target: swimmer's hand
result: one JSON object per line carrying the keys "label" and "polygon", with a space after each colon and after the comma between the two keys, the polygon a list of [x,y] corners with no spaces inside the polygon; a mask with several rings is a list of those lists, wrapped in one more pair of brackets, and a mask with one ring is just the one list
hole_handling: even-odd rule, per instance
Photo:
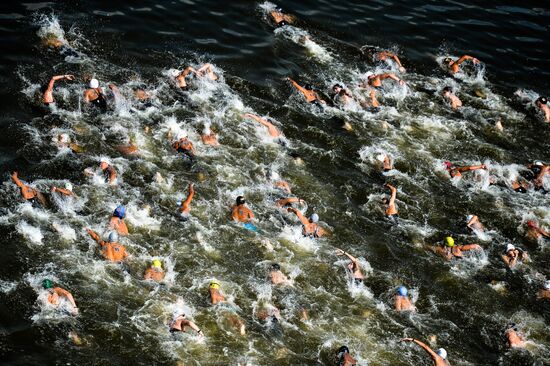
{"label": "swimmer's hand", "polygon": [[74,75],[68,74],[69,75],[64,75],[64,78],[67,80],[71,81],[75,80],[75,79]]}
{"label": "swimmer's hand", "polygon": [[336,255],[341,256],[345,254],[345,253],[342,249],[338,248],[335,251]]}
{"label": "swimmer's hand", "polygon": [[402,87],[403,86],[407,83],[403,80],[401,79],[400,78],[399,83]]}
{"label": "swimmer's hand", "polygon": [[406,69],[405,68],[401,66],[398,70],[400,71],[398,72],[405,73],[406,71]]}
{"label": "swimmer's hand", "polygon": [[480,62],[477,58],[473,58],[472,61],[474,65],[480,64]]}
{"label": "swimmer's hand", "polygon": [[403,342],[407,342],[414,341],[414,338],[404,338],[400,341]]}

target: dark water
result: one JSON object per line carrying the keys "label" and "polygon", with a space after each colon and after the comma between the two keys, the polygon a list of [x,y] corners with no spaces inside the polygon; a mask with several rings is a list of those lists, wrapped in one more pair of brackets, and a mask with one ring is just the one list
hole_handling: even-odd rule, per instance
{"label": "dark water", "polygon": [[[398,342],[401,338],[438,336],[432,347],[446,347],[452,365],[544,365],[549,360],[548,305],[534,298],[537,290],[549,275],[548,244],[526,241],[523,222],[531,218],[550,228],[549,198],[540,192],[519,194],[505,188],[520,166],[536,159],[549,162],[548,126],[540,121],[531,104],[523,105],[512,95],[520,88],[528,98],[550,94],[549,7],[546,2],[507,4],[480,2],[445,2],[325,1],[277,2],[298,18],[297,26],[274,30],[265,17],[266,4],[246,1],[87,2],[0,3],[1,70],[0,159],[3,177],[0,229],[4,254],[0,260],[0,364],[13,365],[60,364],[89,365],[173,364],[332,365],[334,350],[346,343],[361,365],[430,364],[422,350]],[[361,58],[356,48],[368,44],[396,50],[406,67],[407,90],[388,86],[380,113],[332,109],[322,114],[305,105],[282,78],[289,76],[313,84],[328,94],[333,81],[355,86],[361,73],[376,68]],[[80,109],[83,80],[93,74],[104,84],[114,81],[128,97],[138,81],[154,92],[157,106],[147,111],[134,111],[125,103],[103,117]],[[332,237],[315,242],[300,238],[298,222],[271,207],[277,196],[265,175],[276,170],[333,231]],[[90,226],[105,233],[107,217],[118,202],[126,204],[131,235],[123,240],[132,256],[127,273],[101,260],[83,229]],[[74,203],[45,211],[23,204],[7,173],[14,170],[44,191],[71,179],[80,198]],[[198,143],[198,163],[189,168],[172,152],[166,136],[169,129],[185,129],[196,142],[206,121],[219,133],[222,146],[214,150]],[[167,80],[167,69],[212,62],[223,77],[220,83],[207,83],[184,99]],[[40,280],[50,276],[74,294],[81,311],[77,318],[57,313],[37,302]],[[484,253],[450,265],[422,248],[451,234],[461,243],[480,242]],[[208,306],[205,295],[209,280],[217,278],[247,325],[247,336],[241,336],[224,321],[226,311]],[[436,58],[468,53],[486,64],[477,76],[453,80],[436,64]],[[245,194],[260,221],[261,235],[250,234],[229,223],[228,208],[238,194]],[[208,336],[202,341],[191,335],[173,339],[166,328],[178,299]],[[75,73],[79,82],[55,84],[59,110],[52,116],[33,98],[38,87],[55,74]],[[440,166],[446,160],[466,164],[486,163],[501,185],[489,186],[486,172],[451,182]],[[50,27],[64,31],[66,40],[83,56],[74,61],[40,46],[40,31]],[[109,158],[122,173],[120,188],[111,188],[84,177],[83,169],[98,164],[100,158]],[[339,246],[359,257],[370,271],[363,288],[346,284],[345,262],[332,253]],[[272,142],[262,130],[240,116],[247,111],[272,116],[285,135],[287,147]],[[528,249],[532,262],[513,271],[506,271],[499,257],[506,242]],[[386,181],[398,185],[399,226],[386,222],[380,202]],[[404,315],[391,311],[393,290],[402,283],[412,289],[419,313]],[[172,215],[189,182],[198,184],[192,219],[184,224]],[[166,284],[158,288],[139,279],[153,257],[162,258],[169,269]],[[515,322],[529,340],[526,351],[506,351],[501,333],[509,322]],[[265,281],[266,267],[274,260],[296,281],[292,289],[271,288]],[[253,316],[266,303],[281,308],[281,330],[274,329]],[[461,112],[450,112],[436,92],[450,83],[466,106]],[[51,139],[64,132],[85,148],[80,155],[58,150]],[[131,136],[145,154],[131,160],[112,147]],[[464,229],[464,216],[475,212],[490,231],[477,237]],[[381,175],[376,168],[376,156],[383,150],[393,155],[397,170]],[[77,347],[66,337],[70,330],[79,334],[85,343]],[[498,134],[489,121],[502,117],[505,131]],[[305,47],[297,41],[306,32],[316,44]],[[311,319],[303,323],[297,314],[305,306]],[[168,179],[167,183],[153,182],[156,172]],[[62,235],[51,229],[52,222],[63,226]],[[354,127],[350,133],[341,128],[344,120]],[[475,98],[475,90],[482,90],[488,98]]]}

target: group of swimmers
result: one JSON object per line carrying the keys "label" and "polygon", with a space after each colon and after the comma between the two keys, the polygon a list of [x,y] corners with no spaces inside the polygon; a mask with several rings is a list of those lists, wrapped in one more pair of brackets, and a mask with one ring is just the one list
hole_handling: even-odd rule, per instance
{"label": "group of swimmers", "polygon": [[[125,221],[126,209],[121,204],[113,212],[108,223],[109,233],[106,240],[89,228],[85,229],[91,238],[98,243],[102,256],[109,262],[120,263],[126,261],[129,255],[124,246],[119,241],[119,236],[129,235]],[[302,224],[302,236],[315,239],[331,234],[320,225],[318,213],[307,216],[295,206],[306,204],[301,198],[287,197],[276,200],[275,205],[295,215]],[[205,64],[199,68],[187,67],[183,71],[175,70],[170,76],[176,87],[182,92],[190,92],[189,78],[194,77],[215,81],[220,80],[211,64]],[[405,81],[393,73],[375,74],[369,71],[364,82],[357,87],[368,90],[369,99],[358,101],[361,106],[376,108],[380,106],[376,96],[384,80],[390,79],[404,86]],[[449,260],[463,257],[465,251],[482,250],[478,244],[457,245],[452,236],[447,236],[441,244],[429,249]],[[96,78],[91,78],[83,94],[83,102],[102,111],[107,111],[109,97]],[[246,198],[238,195],[231,209],[231,217],[233,221],[252,231],[256,231],[254,212],[247,206]],[[60,298],[67,298],[72,314],[78,314],[78,308],[72,294],[49,279],[44,279],[41,286],[48,293],[47,301],[54,306],[60,305]],[[513,190],[522,191],[532,186],[542,188],[544,177],[550,173],[550,165],[536,162],[526,167],[533,172],[530,181],[520,180]],[[47,207],[47,200],[44,194],[19,179],[18,172],[11,175],[13,181],[19,188],[24,199],[42,207]],[[359,259],[343,249],[337,248],[335,254],[349,259],[347,267],[352,282],[356,285],[361,285],[365,279]],[[196,158],[196,152],[193,143],[186,134],[179,134],[172,143],[172,148],[191,162]],[[410,297],[409,290],[404,286],[398,286],[392,303],[396,311],[415,311],[416,307]],[[170,332],[183,332],[190,328],[200,336],[204,336],[202,330],[182,313],[177,313],[168,326]],[[44,105],[49,106],[55,103],[54,88],[56,81],[75,81],[75,75],[55,75],[42,90],[41,100]],[[301,85],[292,79],[287,80],[303,95],[307,102],[323,108],[327,103],[311,85]],[[435,351],[419,340],[406,337],[403,341],[415,343],[429,354],[435,365],[448,365],[446,349],[441,348]],[[528,259],[527,252],[508,243],[502,259],[511,269],[518,263]],[[155,257],[143,275],[143,279],[159,282],[164,281],[166,273],[163,262]],[[391,52],[368,48],[361,50],[375,61],[394,60],[400,73],[406,71],[397,55]],[[386,216],[397,223],[398,211],[396,206],[397,188],[390,184],[385,184],[390,194],[384,201]],[[282,271],[279,263],[273,263],[268,270],[268,278],[273,285],[292,285],[292,281]],[[332,89],[335,103],[345,105],[358,99],[340,84],[335,84]],[[106,161],[100,161],[99,172],[109,185],[117,185],[117,169]],[[242,116],[262,124],[273,139],[283,135],[271,121],[254,114],[248,113]],[[187,198],[178,204],[178,211],[184,219],[189,217],[195,190],[194,183],[189,183]],[[459,179],[464,172],[488,168],[484,165],[468,166],[456,166],[446,161],[445,167],[451,177]],[[215,305],[226,301],[219,282],[214,280],[207,286],[211,304]],[[446,58],[444,63],[451,74],[459,73],[462,62],[469,61],[478,65],[478,60],[466,54],[457,60]],[[296,18],[278,8],[270,12],[270,16],[278,26],[292,25]],[[522,347],[525,342],[515,326],[505,330],[509,347]],[[350,366],[357,364],[346,345],[336,351],[339,365]],[[527,224],[527,233],[535,238],[550,237],[549,233],[538,227],[537,223],[531,220]],[[461,108],[462,103],[449,86],[442,90],[443,97],[447,99],[453,109]],[[77,199],[72,185],[69,181],[63,188],[54,186],[50,193]],[[207,127],[200,136],[204,145],[217,146],[219,142],[216,134]],[[256,314],[259,319],[277,321],[280,317],[280,312],[275,306]],[[475,231],[483,231],[484,227],[477,216],[468,214],[466,226]],[[291,194],[291,186],[277,175],[273,177],[273,185],[284,193]],[[545,121],[550,123],[550,111],[545,97],[540,97],[535,103],[545,116]],[[244,336],[246,324],[238,315],[230,314],[230,321]],[[144,89],[138,88],[133,91],[137,101],[146,102],[151,98]],[[383,172],[394,169],[391,157],[385,153],[381,160]],[[550,299],[550,281],[546,281],[537,296],[542,299]],[[138,153],[137,145],[131,144],[118,150],[126,154]],[[113,98],[120,98],[121,94],[115,84],[108,84]],[[69,50],[67,43],[51,41],[50,47]],[[92,169],[87,169],[85,173],[92,176],[97,173]],[[303,309],[302,319],[307,319],[307,310]]]}

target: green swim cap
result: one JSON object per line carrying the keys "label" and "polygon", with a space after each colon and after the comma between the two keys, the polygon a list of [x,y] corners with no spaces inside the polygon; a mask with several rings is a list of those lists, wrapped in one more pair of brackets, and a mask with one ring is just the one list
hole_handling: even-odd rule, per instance
{"label": "green swim cap", "polygon": [[49,289],[53,287],[53,283],[52,281],[48,279],[44,279],[42,282],[42,285],[44,289]]}

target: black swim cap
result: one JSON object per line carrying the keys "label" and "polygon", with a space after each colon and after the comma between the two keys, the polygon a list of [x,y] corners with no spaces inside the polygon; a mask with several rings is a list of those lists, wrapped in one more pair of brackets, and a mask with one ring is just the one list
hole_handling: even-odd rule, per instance
{"label": "black swim cap", "polygon": [[448,57],[444,59],[443,62],[443,63],[447,64],[453,61],[452,60],[452,59]]}
{"label": "black swim cap", "polygon": [[338,84],[335,84],[332,88],[332,89],[339,88],[343,88],[342,85]]}
{"label": "black swim cap", "polygon": [[276,271],[280,270],[281,267],[280,266],[278,263],[273,263],[271,267],[272,270],[276,270]]}
{"label": "black swim cap", "polygon": [[545,97],[540,97],[537,99],[537,103],[538,102],[542,104],[547,104],[548,102],[547,98]]}
{"label": "black swim cap", "polygon": [[245,198],[242,196],[238,196],[236,199],[236,204],[239,205],[244,204],[245,202]]}
{"label": "black swim cap", "polygon": [[349,350],[347,346],[342,346],[338,349],[337,354],[344,353],[349,353]]}
{"label": "black swim cap", "polygon": [[442,91],[444,92],[448,92],[447,91],[452,93],[453,89],[452,91],[452,87],[448,86],[447,86],[445,87],[444,87]]}

